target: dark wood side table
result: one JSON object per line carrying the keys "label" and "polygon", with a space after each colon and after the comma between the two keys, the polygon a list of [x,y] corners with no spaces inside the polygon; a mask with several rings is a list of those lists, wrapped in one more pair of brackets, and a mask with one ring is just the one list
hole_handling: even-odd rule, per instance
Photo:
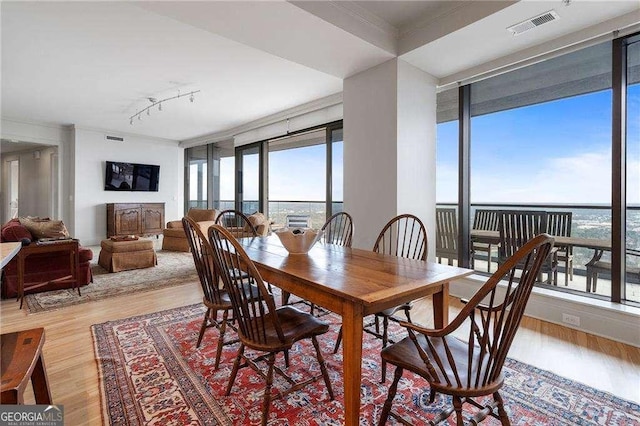
{"label": "dark wood side table", "polygon": [[0,404],[24,404],[24,391],[31,378],[36,404],[51,404],[52,400],[42,354],[42,350],[45,340],[43,327],[0,335],[1,354],[1,381]]}
{"label": "dark wood side table", "polygon": [[67,252],[69,255],[70,275],[64,276],[53,280],[37,283],[29,288],[39,288],[54,282],[65,283],[71,283],[75,290],[76,287],[80,296],[80,286],[78,286],[79,266],[79,244],[78,240],[72,239],[70,240],[58,240],[38,242],[33,242],[27,246],[22,247],[18,254],[18,299],[20,302],[20,308],[22,308],[24,296],[24,289],[25,261],[28,256],[35,254],[40,254],[56,252]]}

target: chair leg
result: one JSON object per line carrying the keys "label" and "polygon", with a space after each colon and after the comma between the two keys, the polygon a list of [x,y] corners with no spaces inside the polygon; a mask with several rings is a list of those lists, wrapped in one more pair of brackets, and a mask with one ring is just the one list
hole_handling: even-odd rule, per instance
{"label": "chair leg", "polygon": [[262,411],[262,426],[266,426],[268,418],[270,405],[271,401],[271,390],[273,382],[273,374],[275,359],[275,355],[271,352],[267,358],[268,370],[266,378],[266,387],[264,395]]}
{"label": "chair leg", "polygon": [[598,274],[596,271],[593,275],[592,287],[593,293],[596,293]]}
{"label": "chair leg", "polygon": [[224,344],[224,340],[226,329],[228,318],[228,310],[225,310],[223,314],[222,323],[220,326],[220,333],[217,346],[215,362],[214,363],[214,370],[218,370],[221,357],[222,349]]}
{"label": "chair leg", "polygon": [[337,337],[333,352],[333,354],[335,354],[337,353],[341,343],[343,330],[342,326],[341,326]]}
{"label": "chair leg", "polygon": [[568,286],[569,274],[569,263],[570,263],[568,258],[567,256],[567,260],[565,262],[565,286]]}
{"label": "chair leg", "polygon": [[456,413],[456,426],[464,426],[464,420],[462,410],[462,401],[460,397],[454,395],[453,399],[453,403],[454,409]]}
{"label": "chair leg", "polygon": [[323,357],[316,337],[314,335],[312,338],[312,342],[316,351],[317,359],[320,365],[320,367],[325,383],[327,389],[331,400],[334,400],[334,395],[325,361]]}
{"label": "chair leg", "polygon": [[382,426],[386,424],[390,413],[394,397],[395,397],[397,390],[398,383],[403,373],[403,369],[399,367],[396,368],[393,381],[389,389],[387,398],[385,402],[382,410],[380,419],[377,426]]}
{"label": "chair leg", "polygon": [[228,383],[225,395],[228,396],[230,395],[232,387],[237,375],[239,368],[241,359],[245,349],[244,343],[243,345],[242,342],[238,350],[238,351]]}
{"label": "chair leg", "polygon": [[492,254],[491,248],[492,250],[492,246],[489,243],[488,247],[487,256],[487,272],[490,273],[492,257],[491,252]]}
{"label": "chair leg", "polygon": [[203,321],[200,329],[199,336],[197,341],[196,348],[199,348],[200,345],[204,335],[204,333],[207,327],[210,315],[211,315],[211,308],[208,308],[206,312],[205,313]]}
{"label": "chair leg", "polygon": [[506,411],[504,408],[504,405],[503,400],[500,394],[496,391],[493,395],[494,400],[496,401],[498,412],[499,418],[502,425],[503,426],[510,426],[511,424]]}
{"label": "chair leg", "polygon": [[[388,323],[389,321],[387,316],[384,316],[383,319],[382,345],[382,349],[386,348],[388,343]],[[385,383],[386,379],[386,360],[382,357],[381,368],[382,372],[381,383]]]}

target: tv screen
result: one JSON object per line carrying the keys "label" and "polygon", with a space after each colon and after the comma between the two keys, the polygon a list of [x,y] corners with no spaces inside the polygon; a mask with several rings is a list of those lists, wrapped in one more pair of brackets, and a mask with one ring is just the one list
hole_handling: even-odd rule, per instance
{"label": "tv screen", "polygon": [[122,191],[158,191],[159,181],[159,172],[160,166],[143,164],[118,162],[106,161],[105,176],[105,190]]}

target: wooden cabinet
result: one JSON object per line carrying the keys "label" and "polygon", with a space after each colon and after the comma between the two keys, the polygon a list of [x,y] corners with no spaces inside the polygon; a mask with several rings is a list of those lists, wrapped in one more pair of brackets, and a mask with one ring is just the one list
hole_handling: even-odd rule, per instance
{"label": "wooden cabinet", "polygon": [[164,226],[164,203],[107,203],[107,237],[132,235],[141,236],[156,235],[161,234]]}

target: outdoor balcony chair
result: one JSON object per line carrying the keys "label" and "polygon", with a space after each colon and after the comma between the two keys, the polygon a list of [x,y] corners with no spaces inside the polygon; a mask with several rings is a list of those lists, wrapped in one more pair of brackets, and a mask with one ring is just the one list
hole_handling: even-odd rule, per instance
{"label": "outdoor balcony chair", "polygon": [[[597,280],[600,273],[611,274],[611,262],[607,261],[598,260],[593,263],[586,265],[586,292],[589,293],[592,291],[595,293],[597,289]],[[635,276],[640,282],[640,267],[632,266],[627,265],[626,272],[627,279],[632,276]],[[627,256],[635,256],[640,258],[640,250],[627,248],[626,250]]]}
{"label": "outdoor balcony chair", "polygon": [[[444,411],[434,419],[432,425],[447,419],[455,410],[458,425],[477,424],[489,415],[500,420],[502,425],[510,425],[509,419],[499,392],[504,382],[502,368],[524,312],[531,291],[540,269],[546,261],[553,244],[553,238],[544,233],[526,243],[500,265],[498,269],[465,305],[456,318],[442,329],[429,329],[407,322],[401,324],[407,328],[409,336],[382,350],[382,358],[396,367],[393,381],[389,389],[378,425],[384,425],[390,415],[407,425],[396,413],[390,412],[402,373],[407,370],[425,379],[430,386],[430,403],[434,402],[437,393],[451,395],[453,407]],[[469,423],[465,422],[462,409],[464,402],[479,408]],[[463,325],[468,328],[466,342],[452,335]],[[493,395],[493,402],[480,404],[473,398]],[[516,269],[523,271],[516,279]]]}
{"label": "outdoor balcony chair", "polygon": [[285,226],[288,228],[311,228],[311,220],[309,215],[300,215],[292,214],[286,216],[285,221]]}
{"label": "outdoor balcony chair", "polygon": [[[500,237],[498,264],[501,265],[509,259],[528,241],[534,237],[547,231],[548,216],[546,211],[502,210],[498,212],[498,225]],[[543,273],[547,275],[546,280],[547,284],[552,284],[557,285],[557,249],[554,248],[540,269],[539,276],[539,281],[542,282]]]}
{"label": "outdoor balcony chair", "polygon": [[[498,231],[498,218],[496,210],[487,210],[479,209],[475,211],[473,227],[474,230],[493,231]],[[494,249],[498,246],[489,242],[485,242],[477,240],[472,240],[472,269],[475,269],[475,261],[476,253],[483,252],[487,253],[487,272],[490,274],[491,270],[492,254]]]}
{"label": "outdoor balcony chair", "polygon": [[[248,366],[255,370],[267,382],[262,407],[262,426],[267,424],[270,404],[273,399],[280,398],[322,377],[332,401],[334,396],[326,366],[316,337],[329,331],[329,324],[324,322],[310,314],[301,311],[289,305],[276,308],[273,296],[268,290],[253,262],[236,239],[223,226],[215,225],[209,228],[209,240],[213,248],[215,264],[221,275],[231,300],[234,314],[238,322],[238,333],[241,343],[233,367],[225,394],[230,395],[239,369]],[[275,366],[276,354],[288,351],[294,344],[303,339],[310,339],[315,349],[316,357],[320,367],[320,374],[316,374],[301,382],[296,383],[281,369]],[[291,387],[282,391],[277,391],[272,396],[272,388],[274,371],[288,381]],[[245,348],[261,353],[258,357],[251,359],[245,353]],[[244,273],[248,275],[255,286],[245,286]],[[266,361],[267,365],[266,375],[258,365],[258,361]]]}
{"label": "outdoor balcony chair", "polygon": [[[426,228],[419,218],[410,214],[402,214],[390,220],[381,231],[372,250],[377,253],[387,254],[410,259],[427,261],[428,245]],[[407,321],[411,323],[410,311],[412,307],[411,302],[390,308],[375,314],[374,323],[364,325],[364,331],[381,339],[383,349],[390,343],[388,336],[388,326],[389,320],[400,322],[394,315],[400,310],[404,311]],[[334,349],[334,354],[338,351],[342,337],[342,329],[341,327]],[[386,381],[386,361],[382,359],[382,382]],[[379,323],[382,318],[382,333]]]}
{"label": "outdoor balcony chair", "polygon": [[448,265],[453,265],[453,260],[458,258],[457,241],[458,237],[457,216],[455,208],[436,208],[436,257],[438,258],[438,262],[442,262],[442,257],[447,258],[448,262]]}
{"label": "outdoor balcony chair", "polygon": [[[547,212],[547,233],[553,236],[571,237],[572,217],[572,212]],[[573,246],[564,246],[562,247],[556,247],[556,253],[558,262],[564,262],[565,268],[565,286],[568,286],[568,282],[569,280],[573,281]]]}

